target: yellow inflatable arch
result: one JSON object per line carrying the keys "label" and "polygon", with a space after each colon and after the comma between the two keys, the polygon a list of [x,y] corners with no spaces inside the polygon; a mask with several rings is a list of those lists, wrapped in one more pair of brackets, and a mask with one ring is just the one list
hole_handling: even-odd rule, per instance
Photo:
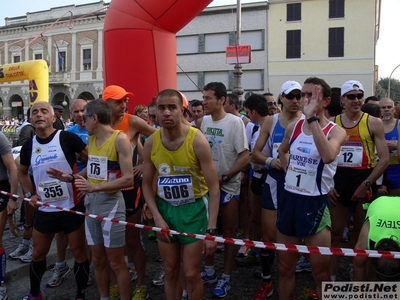
{"label": "yellow inflatable arch", "polygon": [[32,106],[35,102],[40,101],[49,101],[49,79],[48,66],[46,60],[30,60],[32,61],[19,62],[21,63],[8,64],[0,66],[0,83],[16,81],[29,80],[29,106]]}

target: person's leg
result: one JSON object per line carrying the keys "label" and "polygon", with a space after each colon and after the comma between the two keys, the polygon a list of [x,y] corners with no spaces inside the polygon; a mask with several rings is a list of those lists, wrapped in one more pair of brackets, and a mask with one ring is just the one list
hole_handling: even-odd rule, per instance
{"label": "person's leg", "polygon": [[[143,286],[146,285],[146,255],[142,244],[141,237],[141,229],[133,227],[127,226],[126,229],[126,234],[127,250],[129,253],[128,257],[131,255],[134,265],[138,275],[137,285]],[[139,210],[132,215],[127,218],[127,222],[136,223],[138,224],[141,223],[141,211]]]}
{"label": "person's leg", "polygon": [[[251,219],[251,226],[252,232],[251,239],[256,240],[260,240],[262,235],[261,228],[261,195],[258,195],[254,193],[250,182],[250,186],[248,190],[249,202],[251,214],[250,221]],[[251,181],[256,181],[252,184],[262,185],[263,183],[259,178],[255,178],[253,174],[253,180]]]}
{"label": "person's leg", "polygon": [[57,254],[57,262],[64,262],[66,257],[66,250],[68,246],[68,240],[67,235],[63,232],[61,231],[56,234],[56,238]]}
{"label": "person's leg", "polygon": [[[261,219],[262,241],[265,242],[275,242],[276,238],[276,226],[277,210],[261,209]],[[271,271],[273,263],[274,254],[274,250],[268,250],[264,249],[261,253],[262,277],[264,281],[271,282]]]}
{"label": "person's leg", "polygon": [[[164,283],[164,287],[167,299],[180,299],[182,295],[182,287],[180,283],[180,272],[181,264],[180,266],[181,258],[181,243],[166,243],[158,240],[158,246],[160,254],[163,259],[163,263],[165,272]],[[198,270],[198,274],[200,275],[200,270]]]}
{"label": "person's leg", "polygon": [[[296,252],[282,251],[277,251],[278,259],[278,274],[279,272],[278,281],[278,291],[280,300],[287,300],[291,299],[294,294],[295,286],[295,271],[297,260],[298,255]],[[281,233],[277,229],[276,239],[277,243],[292,244],[298,244],[301,242],[301,238],[293,237],[285,235]]]}
{"label": "person's leg", "polygon": [[187,245],[182,246],[182,267],[183,273],[186,283],[186,289],[188,294],[188,298],[192,300],[199,300],[204,298],[204,286],[200,276],[200,272],[202,257],[203,241],[197,241]]}
{"label": "person's leg", "polygon": [[243,172],[241,173],[242,177],[240,197],[239,207],[238,230],[242,233],[243,237],[243,238],[248,239],[250,238],[250,233],[251,229],[250,218],[251,213],[250,208],[248,196],[248,174]]}
{"label": "person's leg", "polygon": [[365,220],[365,216],[366,214],[361,202],[360,202],[355,205],[354,209],[353,218],[353,229],[349,243],[349,247],[353,249],[354,249],[355,244],[356,244],[362,227]]}
{"label": "person's leg", "polygon": [[99,244],[100,245],[90,245],[91,250],[92,254],[92,262],[93,262],[96,281],[100,295],[100,297],[104,297],[104,298],[109,296],[110,276],[110,270],[106,251],[104,246]]}
{"label": "person's leg", "polygon": [[[331,247],[340,247],[340,244],[344,229],[349,220],[349,207],[345,206],[339,202],[334,205],[331,204],[329,208],[331,217],[332,224],[331,231]],[[337,272],[338,257],[332,256],[330,263],[330,273],[332,278],[335,279]]]}
{"label": "person's leg", "polygon": [[[331,256],[325,255],[310,255],[310,260],[312,271],[312,273],[317,285],[317,291],[318,299],[322,299],[321,296],[322,281],[331,281],[329,267]],[[319,232],[313,235],[304,238],[306,246],[307,245],[326,247],[331,247],[331,237],[330,230],[327,226]]]}
{"label": "person's leg", "polygon": [[120,300],[130,300],[131,288],[131,282],[129,273],[124,257],[125,246],[114,248],[106,248],[106,251],[110,266],[110,267],[114,272],[117,278],[118,285],[120,294]]}
{"label": "person's leg", "polygon": [[0,265],[0,283],[4,282],[5,280],[6,266],[6,259],[7,261],[5,250],[2,243],[2,239],[6,222],[7,220],[7,209],[5,208],[4,210],[0,212]]}
{"label": "person's leg", "polygon": [[54,235],[54,233],[42,233],[35,229],[33,229],[33,239],[34,245],[31,264],[30,265],[30,294],[37,297],[40,293],[40,285],[42,277],[46,270],[46,257],[50,248]]}
{"label": "person's leg", "polygon": [[[223,236],[226,237],[231,237],[236,238],[236,224],[238,216],[238,200],[233,197],[229,202],[225,204],[220,207],[221,211],[222,224]],[[238,246],[234,245],[230,245],[226,244],[225,246],[224,259],[224,274],[229,275],[231,274],[235,262],[235,258],[238,250]]]}
{"label": "person's leg", "polygon": [[89,263],[87,258],[84,228],[83,222],[80,227],[76,230],[72,232],[67,235],[67,240],[75,259],[74,270],[75,278],[77,286],[77,298],[81,298],[84,294],[87,284],[89,273]]}

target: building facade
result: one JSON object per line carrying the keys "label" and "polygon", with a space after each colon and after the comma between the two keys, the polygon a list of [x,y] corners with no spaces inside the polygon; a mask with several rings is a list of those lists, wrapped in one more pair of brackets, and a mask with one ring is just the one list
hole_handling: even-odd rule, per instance
{"label": "building facade", "polygon": [[[271,0],[242,5],[240,44],[252,46],[251,63],[242,65],[242,86],[245,92],[250,91],[258,93],[271,92],[278,96],[280,86],[287,80],[295,80],[301,83],[309,76],[323,77],[331,86],[339,86],[348,79],[357,79],[364,84],[366,96],[374,93],[374,82],[377,77],[375,63],[375,47],[379,34],[380,0]],[[49,90],[49,103],[64,105],[67,109],[71,101],[76,98],[93,99],[100,97],[103,90],[103,29],[108,3],[102,1],[90,4],[65,6],[27,14],[19,17],[6,18],[6,25],[0,28],[0,65],[41,58],[48,62],[50,83]],[[236,4],[217,7],[208,7],[177,34],[177,88],[185,93],[189,99],[200,99],[203,85],[211,81],[222,81],[231,91],[234,86],[234,66],[226,63],[226,47],[236,44]],[[1,115],[23,117],[28,105],[28,82],[12,82],[0,84],[0,95]],[[64,115],[68,118],[68,108]]]}
{"label": "building facade", "polygon": [[[22,62],[28,60],[43,59],[47,61],[49,68],[49,102],[54,105],[58,104],[65,106],[64,117],[69,118],[69,103],[76,98],[91,99],[99,98],[103,89],[103,68],[102,64],[103,46],[103,30],[105,14],[109,5],[100,0],[100,2],[84,5],[70,5],[32,13],[28,13],[24,16],[7,18],[5,26],[0,27],[0,65]],[[2,110],[1,115],[15,117],[22,119],[28,107],[28,81],[0,84],[0,103]]]}

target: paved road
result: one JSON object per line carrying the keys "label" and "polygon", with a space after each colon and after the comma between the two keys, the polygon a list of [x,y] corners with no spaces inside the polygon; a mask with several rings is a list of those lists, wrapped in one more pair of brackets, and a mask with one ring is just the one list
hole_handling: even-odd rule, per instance
{"label": "paved road", "polygon": [[[29,264],[13,260],[8,260],[6,278],[9,300],[20,300],[29,290]],[[256,267],[235,267],[231,279],[232,287],[228,295],[225,299],[252,299],[261,280],[253,277],[253,272]],[[150,299],[165,299],[164,288],[151,285],[151,280],[159,270],[162,264],[154,259],[158,256],[157,243],[147,239],[147,232],[144,232],[144,240],[147,251],[147,284],[149,288]],[[46,272],[42,282],[42,290],[46,300],[69,300],[74,299],[76,288],[73,272],[70,272],[59,287],[55,288],[48,288],[44,285],[51,276],[51,272]],[[310,273],[301,273],[296,275],[296,295],[297,299],[307,299],[315,285]],[[12,252],[18,245],[20,238],[14,238],[8,230],[6,230],[2,241],[7,253]],[[339,267],[338,280],[349,280],[348,271],[349,258],[340,258],[341,261]],[[95,282],[92,286],[88,287],[86,294],[86,300],[100,299]],[[217,253],[215,257],[216,269],[219,276],[222,272],[223,266],[223,253]],[[55,262],[55,245],[54,241],[47,260],[48,265]],[[205,299],[212,299],[212,292],[215,285],[207,285],[205,291]],[[68,249],[68,265],[73,268],[73,261],[71,254]],[[275,264],[273,278],[274,287],[277,287],[276,268],[276,262]],[[276,291],[270,299],[278,299]],[[131,286],[134,290],[135,283]]]}

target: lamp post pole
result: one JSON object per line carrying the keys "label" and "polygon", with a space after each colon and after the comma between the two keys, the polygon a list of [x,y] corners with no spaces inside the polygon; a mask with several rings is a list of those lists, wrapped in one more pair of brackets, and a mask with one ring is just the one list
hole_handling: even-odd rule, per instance
{"label": "lamp post pole", "polygon": [[[241,77],[243,73],[242,70],[241,63],[237,62],[234,67],[234,88],[232,92],[240,97],[242,95],[244,91],[241,85]],[[241,0],[237,0],[237,22],[236,35],[235,42],[236,46],[239,46],[241,41]]]}
{"label": "lamp post pole", "polygon": [[396,66],[390,74],[388,84],[388,98],[390,98],[391,88],[391,79],[392,75],[397,68],[400,67],[400,64]]}

